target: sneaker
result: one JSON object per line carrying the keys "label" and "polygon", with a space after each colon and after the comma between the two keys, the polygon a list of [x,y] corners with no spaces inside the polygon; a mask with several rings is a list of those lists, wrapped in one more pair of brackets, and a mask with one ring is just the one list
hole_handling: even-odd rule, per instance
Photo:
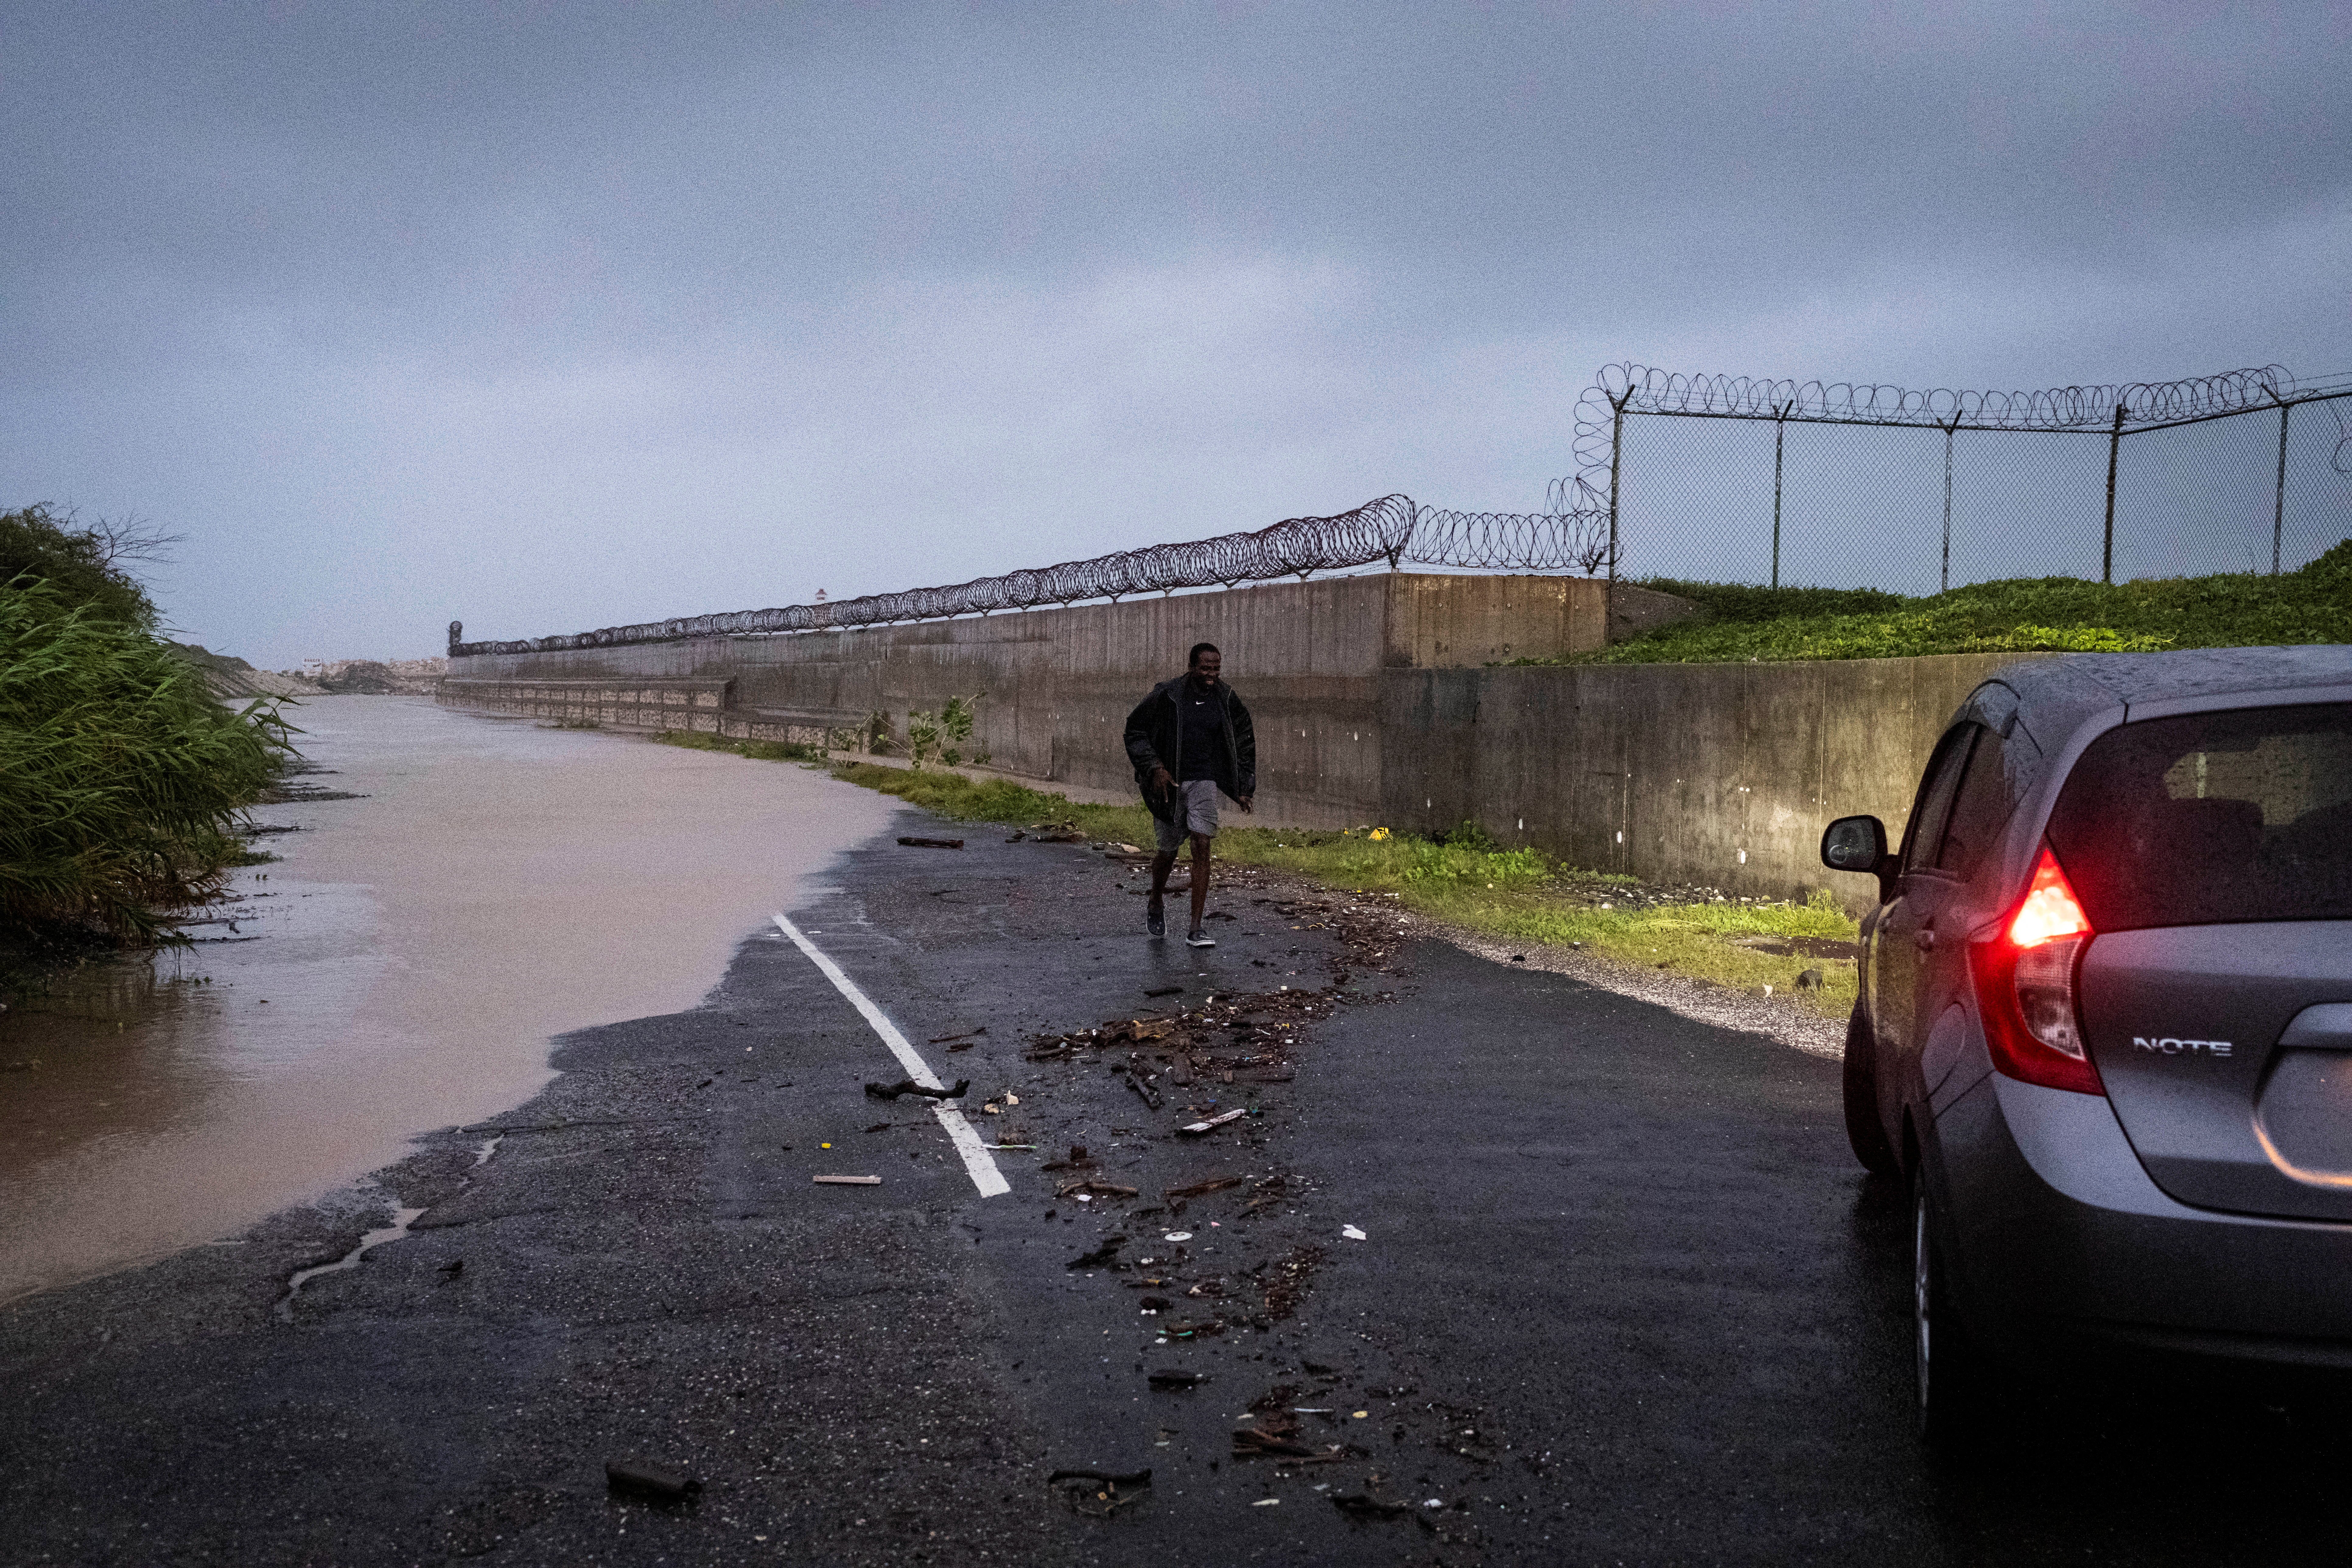
{"label": "sneaker", "polygon": [[1205,948],[1216,946],[1215,939],[1206,934],[1204,931],[1196,928],[1189,932],[1185,940],[1188,946],[1195,948]]}
{"label": "sneaker", "polygon": [[1153,938],[1163,938],[1165,933],[1164,908],[1156,905],[1147,908],[1147,933]]}

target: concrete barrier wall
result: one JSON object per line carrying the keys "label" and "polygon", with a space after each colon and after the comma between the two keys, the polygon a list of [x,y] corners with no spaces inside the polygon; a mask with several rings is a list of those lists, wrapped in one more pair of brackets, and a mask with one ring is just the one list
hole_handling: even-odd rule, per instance
{"label": "concrete barrier wall", "polygon": [[[908,710],[938,710],[950,696],[981,696],[972,750],[1013,774],[1106,789],[1132,784],[1120,738],[1128,714],[1153,683],[1181,672],[1194,642],[1218,643],[1230,678],[1249,702],[1261,740],[1262,793],[1287,824],[1341,826],[1364,820],[1380,802],[1383,764],[1379,720],[1385,670],[1463,666],[1600,648],[1611,635],[1608,586],[1587,578],[1387,574],[842,632],[453,658],[444,702],[547,716],[559,694],[573,704],[566,712],[616,727],[667,728],[663,723],[599,716],[626,707],[612,694],[731,681],[726,708],[677,726],[758,738],[813,740],[825,728],[859,728],[878,710],[902,727]],[[1619,590],[1617,626],[1675,613],[1681,602],[1639,590]],[[639,704],[638,712],[665,713],[677,704]]]}
{"label": "concrete barrier wall", "polygon": [[806,742],[886,711],[897,724],[954,696],[981,696],[973,750],[1011,775],[1100,791],[1132,788],[1121,739],[1126,716],[1151,684],[1181,671],[1192,643],[1216,642],[1257,723],[1263,822],[1436,832],[1475,819],[1505,846],[1530,846],[1588,868],[1777,897],[1842,882],[1817,865],[1817,836],[1832,816],[1873,811],[1899,834],[1927,752],[1966,693],[2013,655],[1767,665],[1504,666],[1502,660],[1594,649],[1635,626],[1679,612],[1680,601],[1621,587],[1612,621],[1606,585],[1586,579],[1395,574],[843,632],[453,659],[442,702],[636,729],[675,728]]}
{"label": "concrete barrier wall", "polygon": [[1595,666],[1393,672],[1382,714],[1383,743],[1392,754],[1421,760],[1387,776],[1380,816],[1391,827],[1434,832],[1474,819],[1504,846],[1531,845],[1583,867],[1754,895],[1788,896],[1822,885],[1855,900],[1867,889],[1819,866],[1818,836],[1832,817],[1862,812],[1880,816],[1899,837],[1927,754],[1967,693],[2019,655],[1964,656],[1773,664]]}

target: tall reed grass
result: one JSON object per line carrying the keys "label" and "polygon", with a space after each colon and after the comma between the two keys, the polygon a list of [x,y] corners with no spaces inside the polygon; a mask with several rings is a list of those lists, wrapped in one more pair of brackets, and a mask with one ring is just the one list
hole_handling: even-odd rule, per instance
{"label": "tall reed grass", "polygon": [[22,576],[0,585],[0,937],[24,938],[65,930],[131,941],[156,935],[159,911],[195,903],[217,892],[243,848],[232,832],[237,813],[268,784],[283,756],[288,730],[269,700],[232,711],[211,700],[197,671],[173,657],[145,626],[71,599],[50,582]]}

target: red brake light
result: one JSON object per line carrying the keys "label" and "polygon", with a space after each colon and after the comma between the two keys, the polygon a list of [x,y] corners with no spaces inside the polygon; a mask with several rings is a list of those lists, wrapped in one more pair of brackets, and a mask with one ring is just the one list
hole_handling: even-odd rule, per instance
{"label": "red brake light", "polygon": [[1996,1067],[2006,1075],[2028,1083],[2101,1096],[2105,1092],[2083,1039],[2075,980],[2081,959],[2095,932],[2049,847],[2041,849],[2027,892],[1989,933],[1970,944],[1970,964],[1988,1046]]}
{"label": "red brake light", "polygon": [[2007,940],[2020,948],[2032,947],[2058,937],[2091,933],[2091,923],[2049,847],[2045,845],[2040,852],[2029,889],[2008,924]]}

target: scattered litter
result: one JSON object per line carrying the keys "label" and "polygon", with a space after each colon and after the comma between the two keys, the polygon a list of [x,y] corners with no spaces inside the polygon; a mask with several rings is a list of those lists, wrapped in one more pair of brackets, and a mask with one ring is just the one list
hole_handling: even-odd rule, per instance
{"label": "scattered litter", "polygon": [[1144,989],[1142,993],[1146,997],[1157,997],[1181,994],[1184,988],[1180,985],[1169,985]]}
{"label": "scattered litter", "polygon": [[1234,1174],[1210,1178],[1181,1187],[1164,1189],[1163,1196],[1171,1200],[1187,1200],[1213,1192],[1237,1185],[1245,1178],[1242,1175]]}
{"label": "scattered litter", "polygon": [[1208,1381],[1208,1374],[1194,1372],[1171,1369],[1152,1372],[1149,1374],[1148,1383],[1152,1388],[1178,1390],[1197,1387]]}
{"label": "scattered litter", "polygon": [[1129,1239],[1123,1235],[1114,1235],[1105,1238],[1101,1245],[1094,1250],[1071,1260],[1066,1267],[1072,1268],[1109,1267],[1115,1263],[1117,1252]]}
{"label": "scattered litter", "polygon": [[1060,1187],[1055,1194],[1057,1199],[1076,1194],[1090,1194],[1105,1196],[1133,1197],[1138,1195],[1138,1188],[1102,1182],[1088,1178]]}
{"label": "scattered litter", "polygon": [[954,1041],[970,1039],[987,1033],[987,1027],[983,1026],[969,1030],[931,1037],[928,1043],[943,1044]]}
{"label": "scattered litter", "polygon": [[814,1177],[814,1184],[819,1184],[860,1185],[882,1185],[882,1177],[868,1175],[844,1175],[820,1174]]}
{"label": "scattered litter", "polygon": [[899,846],[961,850],[964,846],[964,840],[961,838],[950,839],[918,837],[899,837],[897,841]]}
{"label": "scattered litter", "polygon": [[1188,1135],[1202,1134],[1243,1118],[1249,1114],[1247,1109],[1235,1109],[1180,1128],[1179,1132]]}
{"label": "scattered litter", "polygon": [[963,1098],[970,1086],[970,1079],[959,1079],[952,1089],[934,1089],[918,1085],[910,1079],[903,1079],[891,1086],[869,1081],[865,1086],[865,1093],[871,1097],[883,1100],[894,1100],[906,1095],[919,1096],[936,1100]]}
{"label": "scattered litter", "polygon": [[1192,1232],[1172,1231],[1163,1235],[1163,1240],[1171,1243],[1180,1243],[1192,1239]]}
{"label": "scattered litter", "polygon": [[1353,1225],[1343,1225],[1341,1234],[1344,1238],[1358,1241],[1363,1241],[1368,1239],[1366,1233]]}
{"label": "scattered litter", "polygon": [[1401,1517],[1411,1513],[1411,1505],[1402,1501],[1384,1501],[1371,1497],[1368,1494],[1335,1494],[1328,1500],[1343,1512],[1357,1517]]}
{"label": "scattered litter", "polygon": [[605,1465],[608,1489],[669,1501],[681,1500],[702,1490],[702,1481],[679,1468],[643,1460],[625,1458],[608,1460]]}
{"label": "scattered litter", "polygon": [[1048,1477],[1048,1485],[1074,1479],[1090,1480],[1114,1485],[1149,1485],[1153,1471],[1147,1468],[1131,1473],[1116,1473],[1089,1468],[1057,1469]]}
{"label": "scattered litter", "polygon": [[1255,1500],[1251,1506],[1255,1507],[1274,1506],[1279,1505],[1280,1498],[1266,1498]]}
{"label": "scattered litter", "polygon": [[1254,1426],[1236,1429],[1232,1435],[1232,1455],[1237,1458],[1272,1456],[1289,1458],[1312,1458],[1318,1457],[1318,1450],[1289,1436],[1287,1427]]}
{"label": "scattered litter", "polygon": [[1162,1106],[1162,1099],[1159,1092],[1145,1082],[1140,1074],[1126,1074],[1125,1078],[1128,1084],[1145,1102],[1150,1109],[1157,1110]]}
{"label": "scattered litter", "polygon": [[982,1146],[992,1151],[1024,1151],[1034,1152],[1037,1146],[1032,1143],[994,1143]]}
{"label": "scattered litter", "polygon": [[1358,1419],[1366,1419],[1369,1415],[1369,1412],[1365,1410],[1359,1410],[1351,1413],[1351,1418]]}
{"label": "scattered litter", "polygon": [[1091,1203],[1092,1199],[1091,1194],[1081,1194],[1077,1195],[1076,1201],[1083,1203]]}

